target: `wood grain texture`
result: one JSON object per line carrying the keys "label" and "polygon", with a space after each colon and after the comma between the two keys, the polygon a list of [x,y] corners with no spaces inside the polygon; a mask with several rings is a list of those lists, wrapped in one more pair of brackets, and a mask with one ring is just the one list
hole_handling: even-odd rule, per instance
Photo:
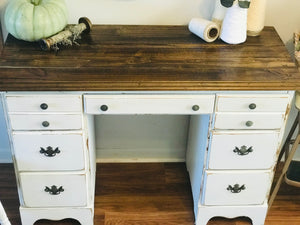
{"label": "wood grain texture", "polygon": [[206,43],[188,31],[187,26],[140,26],[96,25],[90,34],[82,37],[80,45],[61,49],[58,53],[41,51],[38,44],[20,41],[9,35],[0,58],[0,91],[107,91],[112,90],[116,91],[159,90],[246,90],[294,90],[300,87],[300,75],[295,65],[275,30],[271,27],[266,27],[259,37],[248,37],[247,42],[239,45],[229,45],[219,40],[213,43]]}
{"label": "wood grain texture", "polygon": [[[194,225],[192,199],[189,181],[184,163],[147,163],[139,164],[97,164],[96,188],[95,203],[95,210],[94,225],[190,225]],[[293,187],[283,183],[266,220],[265,225],[300,225],[300,188]],[[0,164],[0,198],[5,208],[12,225],[21,225],[19,214],[18,205],[19,207],[15,178],[12,164]],[[251,221],[247,218],[242,217],[234,219],[229,219],[217,217],[210,220],[208,225],[251,225]],[[49,221],[43,220],[39,221],[34,225],[79,225],[79,223],[71,219],[67,219],[62,221]]]}

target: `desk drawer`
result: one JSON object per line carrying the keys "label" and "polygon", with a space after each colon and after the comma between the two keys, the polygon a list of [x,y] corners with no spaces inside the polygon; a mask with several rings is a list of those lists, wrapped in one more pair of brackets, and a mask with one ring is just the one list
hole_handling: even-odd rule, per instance
{"label": "desk drawer", "polygon": [[209,169],[270,169],[276,161],[276,151],[278,147],[279,139],[279,132],[255,131],[247,131],[243,132],[241,131],[221,132],[215,131],[212,135],[211,145],[210,149],[209,166],[208,164]]}
{"label": "desk drawer", "polygon": [[82,127],[82,116],[79,114],[66,115],[60,114],[54,115],[56,114],[36,114],[32,115],[20,114],[11,114],[9,115],[11,124],[13,130],[60,130],[81,129]]}
{"label": "desk drawer", "polygon": [[225,95],[217,95],[217,103],[216,111],[219,112],[285,112],[287,108],[289,101],[289,95],[281,94],[283,95]]}
{"label": "desk drawer", "polygon": [[44,171],[83,170],[85,166],[83,135],[82,133],[73,133],[51,132],[14,132],[13,137],[15,156],[19,171]]}
{"label": "desk drawer", "polygon": [[204,205],[246,205],[263,204],[268,194],[271,183],[271,172],[257,172],[259,171],[251,172],[214,172],[206,171],[205,178],[205,188]]}
{"label": "desk drawer", "polygon": [[[49,173],[20,173],[20,178],[21,188],[24,200],[25,207],[62,207],[83,206],[87,206],[87,195],[86,174],[71,174]],[[61,187],[61,191],[56,190]]]}
{"label": "desk drawer", "polygon": [[24,113],[39,113],[46,112],[44,113],[57,112],[55,113],[62,112],[78,112],[78,113],[82,112],[82,100],[81,95],[70,95],[72,96],[66,95],[24,95],[20,96],[7,96],[7,105],[9,113],[15,112],[15,113],[19,112]]}
{"label": "desk drawer", "polygon": [[252,130],[255,129],[280,129],[282,126],[284,120],[285,114],[281,113],[216,113],[215,120],[214,128],[217,129],[248,129]]}
{"label": "desk drawer", "polygon": [[204,114],[213,112],[214,102],[214,95],[191,95],[189,96],[171,95],[107,95],[84,95],[85,107],[85,112],[89,114],[181,114],[185,115],[194,114]]}

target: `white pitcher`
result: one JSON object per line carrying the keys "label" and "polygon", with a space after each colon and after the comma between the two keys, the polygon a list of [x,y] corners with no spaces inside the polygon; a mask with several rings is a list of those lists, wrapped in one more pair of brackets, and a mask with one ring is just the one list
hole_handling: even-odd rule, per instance
{"label": "white pitcher", "polygon": [[220,0],[216,0],[215,2],[215,6],[212,16],[212,21],[216,23],[216,25],[217,23],[220,29],[222,25],[222,23],[223,22],[227,9],[227,8],[222,5]]}
{"label": "white pitcher", "polygon": [[247,37],[247,13],[248,9],[239,7],[238,2],[238,0],[237,0],[233,3],[232,7],[228,8],[223,21],[220,38],[225,42],[229,44],[239,44],[245,42]]}

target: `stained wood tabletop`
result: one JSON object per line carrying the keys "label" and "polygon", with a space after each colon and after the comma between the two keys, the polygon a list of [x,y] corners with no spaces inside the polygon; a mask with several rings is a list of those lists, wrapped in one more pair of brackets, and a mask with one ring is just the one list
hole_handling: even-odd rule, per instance
{"label": "stained wood tabletop", "polygon": [[96,25],[90,33],[84,36],[79,40],[80,46],[62,47],[58,52],[50,51],[42,51],[37,42],[31,43],[17,40],[9,35],[1,52],[0,63],[0,91],[137,91],[208,90],[296,90],[300,85],[300,74],[277,33],[273,27],[266,27],[259,37],[248,37],[245,43],[237,45],[229,45],[219,40],[213,43],[207,43],[188,31],[187,26],[152,26],[130,25]]}

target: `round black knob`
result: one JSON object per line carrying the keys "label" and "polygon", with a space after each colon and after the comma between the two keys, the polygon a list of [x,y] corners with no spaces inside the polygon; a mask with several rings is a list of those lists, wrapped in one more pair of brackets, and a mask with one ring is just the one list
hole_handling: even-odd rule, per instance
{"label": "round black knob", "polygon": [[244,124],[248,127],[254,126],[253,125],[254,123],[252,121],[248,121]]}
{"label": "round black knob", "polygon": [[48,106],[46,103],[42,103],[40,106],[40,108],[43,110],[45,110],[49,107]]}
{"label": "round black knob", "polygon": [[108,110],[108,106],[106,105],[101,105],[100,108],[101,111],[107,111]]}
{"label": "round black knob", "polygon": [[199,105],[193,105],[192,108],[193,111],[198,111],[200,109]]}
{"label": "round black knob", "polygon": [[43,127],[49,127],[50,123],[47,121],[43,121],[42,124]]}
{"label": "round black knob", "polygon": [[251,103],[249,106],[249,109],[254,110],[256,108],[256,104],[255,103]]}

